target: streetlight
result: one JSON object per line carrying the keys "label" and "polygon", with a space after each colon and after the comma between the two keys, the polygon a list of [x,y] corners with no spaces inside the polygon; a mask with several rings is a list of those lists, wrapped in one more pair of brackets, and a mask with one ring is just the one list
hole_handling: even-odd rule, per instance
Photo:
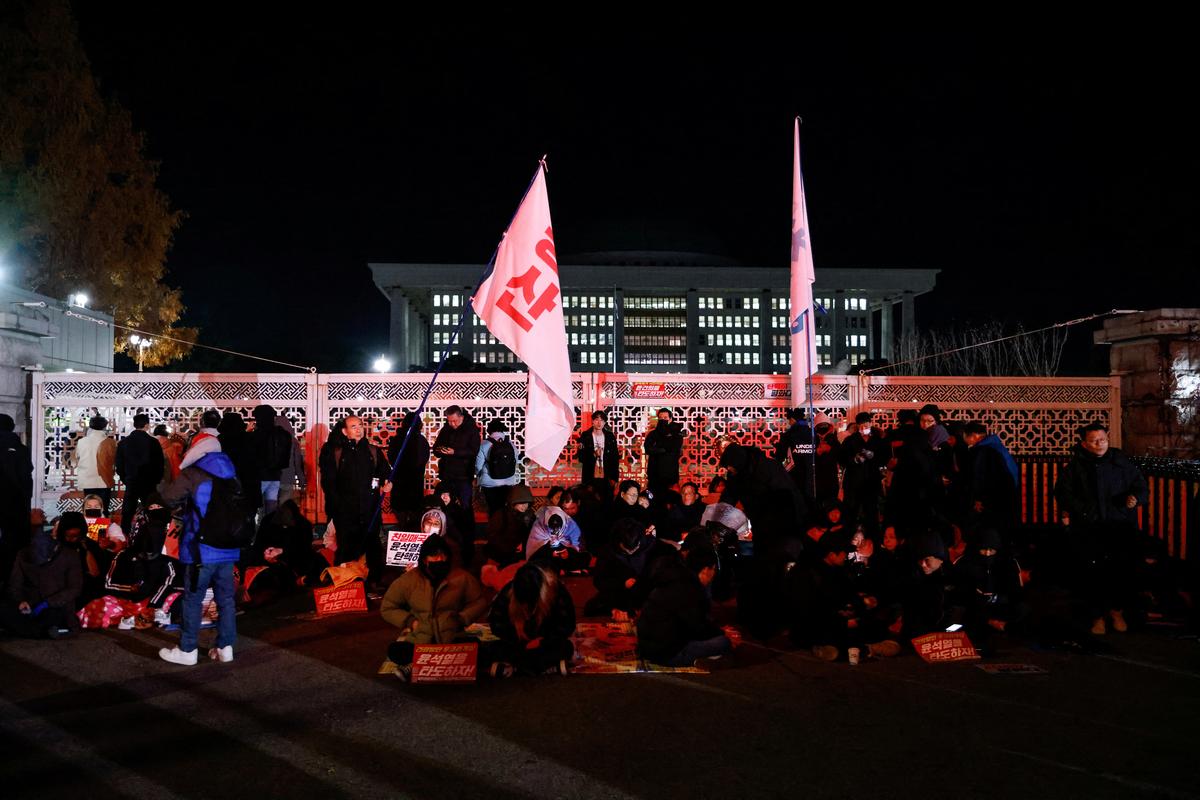
{"label": "streetlight", "polygon": [[129,342],[137,349],[138,355],[138,373],[143,372],[144,351],[151,346],[152,342],[151,338],[139,336],[137,333],[130,336]]}
{"label": "streetlight", "polygon": [[391,371],[392,367],[392,362],[382,354],[373,364],[373,369],[380,373],[386,373]]}
{"label": "streetlight", "polygon": [[81,308],[86,308],[89,301],[87,294],[83,292],[78,292],[68,295],[68,301],[69,305]]}

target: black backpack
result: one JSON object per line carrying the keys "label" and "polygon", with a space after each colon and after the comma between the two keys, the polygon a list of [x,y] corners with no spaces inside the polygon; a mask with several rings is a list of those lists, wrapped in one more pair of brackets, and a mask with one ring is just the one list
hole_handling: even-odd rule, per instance
{"label": "black backpack", "polygon": [[213,477],[211,493],[205,514],[201,519],[197,536],[201,544],[220,549],[240,549],[250,545],[255,535],[254,515],[247,512],[248,504],[236,479],[224,479]]}
{"label": "black backpack", "polygon": [[486,459],[487,470],[490,477],[497,479],[505,479],[513,476],[516,471],[515,450],[510,440],[506,437],[493,441]]}

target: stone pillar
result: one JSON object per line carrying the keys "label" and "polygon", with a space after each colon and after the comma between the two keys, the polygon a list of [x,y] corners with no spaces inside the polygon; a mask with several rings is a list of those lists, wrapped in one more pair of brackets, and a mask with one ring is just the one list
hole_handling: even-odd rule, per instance
{"label": "stone pillar", "polygon": [[395,360],[397,371],[407,371],[411,362],[409,354],[410,346],[410,304],[408,299],[399,288],[391,288],[390,332],[389,343],[391,357]]}
{"label": "stone pillar", "polygon": [[1093,334],[1096,344],[1111,344],[1110,365],[1112,374],[1121,377],[1122,449],[1133,455],[1195,459],[1200,456],[1200,309],[1160,309],[1113,317],[1105,321],[1103,329]]}
{"label": "stone pillar", "polygon": [[881,342],[880,357],[888,361],[892,361],[894,357],[894,303],[892,298],[888,297],[883,299],[882,306]]}
{"label": "stone pillar", "polygon": [[835,368],[842,359],[848,358],[846,344],[844,339],[847,329],[845,314],[846,295],[844,290],[839,289],[834,291],[831,327],[832,361]]}
{"label": "stone pillar", "polygon": [[624,353],[624,325],[623,290],[614,288],[613,292],[614,296],[614,355],[613,372],[625,372]]}
{"label": "stone pillar", "polygon": [[686,371],[691,374],[701,372],[698,359],[699,346],[696,340],[699,330],[699,324],[698,320],[699,314],[698,297],[696,289],[688,289],[686,293],[686,336],[685,340],[687,365]]}
{"label": "stone pillar", "polygon": [[914,295],[912,291],[904,291],[902,298],[901,306],[902,316],[902,330],[901,334],[903,339],[908,339],[916,334],[915,321],[915,308]]}

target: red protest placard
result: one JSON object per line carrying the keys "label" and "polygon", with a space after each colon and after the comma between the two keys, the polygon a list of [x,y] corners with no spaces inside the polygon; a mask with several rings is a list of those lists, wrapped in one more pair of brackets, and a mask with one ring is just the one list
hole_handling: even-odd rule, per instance
{"label": "red protest placard", "polygon": [[318,616],[327,616],[346,613],[363,612],[368,611],[364,584],[358,580],[339,586],[334,586],[314,589],[313,595]]}
{"label": "red protest placard", "polygon": [[387,565],[412,568],[417,565],[419,553],[421,546],[430,533],[397,531],[388,531],[385,559]]}
{"label": "red protest placard", "polygon": [[415,646],[411,676],[411,683],[471,683],[475,681],[477,672],[478,642],[457,644],[423,644]]}
{"label": "red protest placard", "polygon": [[664,399],[666,396],[666,389],[663,383],[636,382],[632,385],[631,392],[632,399]]}
{"label": "red protest placard", "polygon": [[937,632],[914,638],[912,644],[918,655],[928,663],[941,663],[980,660],[980,657],[964,631],[955,632]]}

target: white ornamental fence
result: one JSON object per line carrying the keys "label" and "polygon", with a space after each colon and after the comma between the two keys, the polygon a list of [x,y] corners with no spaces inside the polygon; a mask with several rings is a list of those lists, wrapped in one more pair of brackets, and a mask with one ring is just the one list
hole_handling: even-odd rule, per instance
{"label": "white ornamental fence", "polygon": [[[197,431],[201,414],[209,408],[238,412],[252,425],[251,409],[265,402],[289,418],[305,449],[308,479],[303,506],[311,517],[323,520],[323,503],[316,474],[317,455],[332,425],[351,413],[364,419],[372,442],[385,447],[405,415],[417,408],[431,376],[420,374],[66,374],[35,374],[31,405],[31,448],[42,460],[36,471],[35,498],[49,514],[77,506],[81,498],[75,482],[74,449],[93,414],[103,415],[118,438],[131,431],[134,414],[148,413],[152,426],[162,423],[185,436]],[[935,402],[952,419],[982,421],[1018,455],[1067,454],[1079,426],[1098,419],[1111,427],[1114,443],[1119,445],[1120,417],[1119,378],[976,378],[860,376],[817,376],[813,383],[813,406],[835,418],[869,409],[885,428],[893,425],[898,410]],[[575,408],[582,424],[593,410],[605,409],[620,446],[622,476],[641,480],[646,470],[641,444],[659,407],[669,407],[684,427],[687,441],[681,463],[681,479],[705,483],[716,473],[721,442],[734,441],[770,449],[787,424],[782,411],[792,404],[786,376],[574,373]],[[448,405],[461,405],[483,426],[493,419],[504,420],[519,454],[524,452],[526,373],[442,374],[422,416],[426,435],[432,442]],[[532,487],[577,483],[581,475],[573,439],[552,473],[526,462],[522,474]],[[435,457],[426,476],[431,485],[437,475]]]}

